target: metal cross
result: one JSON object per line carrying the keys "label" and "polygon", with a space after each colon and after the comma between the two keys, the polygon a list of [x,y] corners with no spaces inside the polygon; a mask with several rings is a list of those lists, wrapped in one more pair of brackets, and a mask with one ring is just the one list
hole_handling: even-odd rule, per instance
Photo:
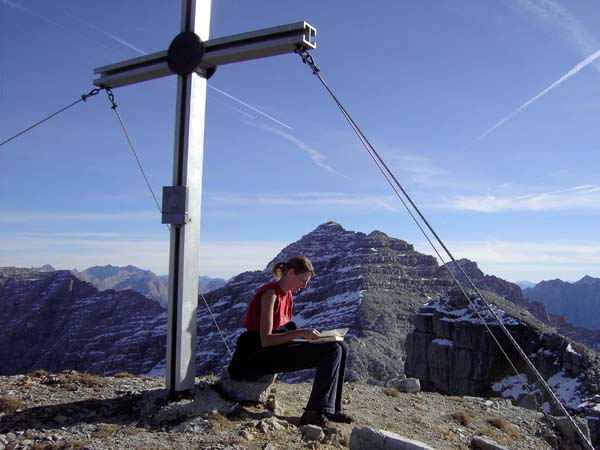
{"label": "metal cross", "polygon": [[173,174],[173,186],[163,188],[162,222],[171,224],[170,244],[166,378],[167,389],[173,394],[193,388],[195,373],[196,316],[198,300],[199,251],[206,89],[207,80],[220,65],[315,48],[316,29],[305,22],[301,22],[215,39],[208,40],[210,20],[211,0],[182,0],[181,32],[171,43],[168,50],[98,68],[93,72],[101,76],[93,81],[97,87],[114,88],[175,74],[178,78]]}

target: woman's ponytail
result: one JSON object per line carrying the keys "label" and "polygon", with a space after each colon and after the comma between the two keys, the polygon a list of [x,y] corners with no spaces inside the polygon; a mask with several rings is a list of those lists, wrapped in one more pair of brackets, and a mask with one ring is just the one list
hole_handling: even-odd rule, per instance
{"label": "woman's ponytail", "polygon": [[272,270],[272,274],[275,280],[279,281],[287,270],[287,264],[283,262],[279,262],[274,265]]}
{"label": "woman's ponytail", "polygon": [[303,256],[298,256],[291,258],[286,262],[281,262],[277,263],[273,266],[272,273],[275,280],[278,281],[283,277],[288,270],[293,269],[296,275],[309,272],[314,276],[315,272],[313,266],[311,262],[307,257]]}

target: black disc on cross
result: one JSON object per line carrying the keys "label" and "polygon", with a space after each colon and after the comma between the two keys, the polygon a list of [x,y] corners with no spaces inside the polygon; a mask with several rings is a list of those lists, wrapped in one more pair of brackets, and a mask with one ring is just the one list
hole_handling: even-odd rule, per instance
{"label": "black disc on cross", "polygon": [[200,38],[193,32],[187,31],[179,34],[175,37],[169,46],[167,54],[167,61],[169,69],[174,73],[182,76],[186,76],[196,71],[202,59],[204,52],[204,46]]}

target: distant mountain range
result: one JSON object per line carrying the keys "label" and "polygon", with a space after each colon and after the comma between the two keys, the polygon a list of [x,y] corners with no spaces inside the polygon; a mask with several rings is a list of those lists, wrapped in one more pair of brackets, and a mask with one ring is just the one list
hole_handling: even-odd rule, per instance
{"label": "distant mountain range", "polygon": [[[72,272],[77,278],[90,283],[100,290],[106,290],[110,289],[119,290],[131,289],[141,293],[147,297],[159,302],[165,308],[168,302],[168,275],[162,276],[158,276],[151,271],[141,269],[137,267],[130,265],[123,267],[107,265],[105,266],[94,266],[80,272],[74,269]],[[226,280],[219,278],[212,278],[201,276],[199,278],[199,288],[205,293],[222,286],[226,284]],[[48,272],[52,267],[47,265],[41,268]]]}
{"label": "distant mountain range", "polygon": [[590,329],[600,330],[600,279],[586,276],[580,280],[573,283],[562,281],[558,279],[546,281],[542,281],[533,287],[524,289],[523,293],[526,298],[543,303],[547,308],[550,313],[561,316],[571,323]]}

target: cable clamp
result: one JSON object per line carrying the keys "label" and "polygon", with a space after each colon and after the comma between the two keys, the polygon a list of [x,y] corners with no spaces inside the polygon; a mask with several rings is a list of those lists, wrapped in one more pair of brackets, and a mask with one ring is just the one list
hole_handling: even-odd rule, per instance
{"label": "cable clamp", "polygon": [[109,88],[105,88],[109,100],[112,106],[111,105],[111,109],[116,110],[117,106],[116,102],[115,101],[114,94],[113,94],[111,89]]}
{"label": "cable clamp", "polygon": [[314,74],[318,74],[316,73],[320,72],[320,68],[316,65],[312,56],[306,49],[302,47],[298,47],[295,51],[301,58],[303,63],[308,65],[311,69],[313,73]]}
{"label": "cable clamp", "polygon": [[87,101],[87,98],[97,95],[100,92],[101,88],[93,88],[89,93],[81,95],[81,98],[84,102]]}

